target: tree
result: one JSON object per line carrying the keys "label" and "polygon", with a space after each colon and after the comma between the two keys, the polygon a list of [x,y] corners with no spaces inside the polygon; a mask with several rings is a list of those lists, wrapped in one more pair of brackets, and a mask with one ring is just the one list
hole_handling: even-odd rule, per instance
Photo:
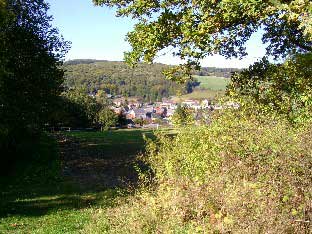
{"label": "tree", "polygon": [[18,144],[25,138],[26,132],[35,132],[41,129],[48,119],[55,106],[56,97],[61,93],[64,72],[60,67],[63,58],[70,45],[60,37],[57,30],[51,26],[51,16],[47,15],[48,5],[42,0],[0,0],[0,46],[1,50],[0,55],[0,117],[1,121],[0,126],[1,141],[0,146],[3,157],[8,157],[14,155]]}
{"label": "tree", "polygon": [[103,108],[98,114],[98,122],[101,126],[101,129],[102,131],[107,130],[112,126],[114,126],[116,125],[118,121],[118,117],[113,111],[108,108]]}
{"label": "tree", "polygon": [[191,69],[199,67],[199,60],[209,55],[218,54],[225,56],[242,58],[247,55],[245,46],[246,42],[254,32],[260,29],[264,31],[263,41],[267,43],[267,54],[285,58],[289,53],[304,53],[312,51],[312,3],[308,0],[298,0],[290,1],[278,0],[274,1],[258,0],[199,0],[186,1],[178,0],[164,0],[160,1],[150,0],[121,1],[117,0],[92,0],[97,5],[105,5],[111,7],[117,7],[117,16],[126,16],[131,17],[137,21],[133,31],[127,34],[127,39],[133,49],[125,54],[125,60],[132,65],[140,61],[151,63],[159,51],[168,48],[172,48],[173,54],[184,61],[183,65],[171,68],[164,74],[171,79],[175,79],[185,74],[190,75]]}
{"label": "tree", "polygon": [[51,27],[51,17],[47,15],[48,6],[44,1],[40,0],[31,1],[27,0],[22,1],[18,0],[8,0],[4,9],[6,13],[10,18],[1,29],[1,45],[5,48],[2,52],[1,69],[5,71],[7,75],[1,77],[0,95],[1,95],[2,114],[1,119],[4,120],[6,125],[16,127],[30,125],[40,127],[47,119],[53,108],[55,99],[61,92],[61,88],[64,73],[60,66],[62,63],[62,59],[68,48],[68,43],[63,41],[56,29]]}
{"label": "tree", "polygon": [[239,73],[235,73],[232,77],[232,81],[229,86],[227,92],[234,97],[238,95],[239,97],[250,98],[263,105],[268,109],[276,111],[280,114],[285,115],[291,122],[302,122],[312,117],[312,71],[311,67],[312,61],[312,53],[302,55],[297,55],[290,58],[281,64],[272,64],[265,58]]}
{"label": "tree", "polygon": [[106,106],[111,105],[111,101],[109,100],[108,100],[106,92],[102,90],[98,90],[97,94],[96,95],[96,101],[103,106]]}
{"label": "tree", "polygon": [[64,113],[61,118],[58,122],[60,122],[65,125],[78,128],[87,127],[92,127],[97,121],[97,116],[102,107],[102,105],[96,101],[96,99],[86,94],[85,90],[81,88],[69,90],[62,94],[63,101],[61,102],[63,107],[60,107],[60,111]]}
{"label": "tree", "polygon": [[[179,81],[186,81],[190,76],[193,68],[199,69],[199,60],[209,55],[219,54],[228,58],[233,57],[241,58],[247,55],[245,45],[252,34],[259,30],[263,32],[262,41],[266,44],[267,55],[277,59],[288,60],[282,64],[257,63],[248,71],[243,72],[241,76],[237,74],[232,78],[239,94],[257,92],[262,92],[255,88],[270,86],[269,92],[273,95],[261,94],[261,100],[255,100],[275,107],[273,109],[288,115],[292,119],[297,119],[295,112],[305,113],[310,109],[305,105],[310,105],[310,98],[306,91],[311,89],[310,82],[311,76],[300,72],[311,70],[311,63],[307,62],[312,51],[312,2],[308,0],[295,0],[291,1],[279,0],[274,1],[258,0],[200,0],[185,1],[177,0],[173,1],[169,0],[156,1],[152,0],[121,1],[113,0],[94,0],[95,4],[117,7],[117,16],[129,16],[137,20],[134,30],[127,34],[127,38],[133,49],[125,54],[125,60],[132,65],[140,61],[151,63],[159,51],[168,48],[172,48],[173,54],[185,62],[164,72],[167,78]],[[264,66],[258,77],[253,74],[259,70],[257,66]],[[299,86],[295,81],[301,81]],[[260,98],[258,94],[253,98]],[[259,84],[259,78],[263,79]],[[298,79],[294,79],[297,74]]]}
{"label": "tree", "polygon": [[181,126],[189,125],[194,123],[194,118],[191,110],[184,106],[178,105],[177,108],[174,113],[172,117],[172,121],[174,125]]}

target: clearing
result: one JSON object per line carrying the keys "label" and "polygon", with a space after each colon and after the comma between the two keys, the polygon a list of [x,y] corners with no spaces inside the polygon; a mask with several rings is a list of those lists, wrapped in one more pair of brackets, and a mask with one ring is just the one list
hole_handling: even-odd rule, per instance
{"label": "clearing", "polygon": [[137,130],[119,130],[108,132],[68,132],[54,135],[58,143],[50,137],[44,135],[34,154],[35,159],[30,166],[23,162],[17,169],[17,173],[13,176],[1,179],[0,183],[1,189],[0,212],[0,233],[76,233],[82,230],[90,222],[92,215],[98,209],[113,206],[115,199],[127,195],[129,186],[135,186],[137,175],[133,167],[137,155],[144,151],[145,146],[143,136],[152,137],[154,132],[147,130]]}
{"label": "clearing", "polygon": [[203,89],[207,89],[215,91],[223,91],[225,90],[227,85],[229,84],[230,80],[229,78],[220,77],[212,76],[199,76],[193,75],[194,79],[200,82],[200,83],[199,87]]}

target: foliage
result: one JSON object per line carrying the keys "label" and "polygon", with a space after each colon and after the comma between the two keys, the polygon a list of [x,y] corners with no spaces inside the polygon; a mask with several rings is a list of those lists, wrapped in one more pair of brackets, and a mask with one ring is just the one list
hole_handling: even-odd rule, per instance
{"label": "foliage", "polygon": [[136,124],[142,126],[149,123],[148,122],[146,119],[140,118],[136,118],[132,121]]}
{"label": "foliage", "polygon": [[[100,223],[101,218],[109,219],[110,223],[108,233],[115,233],[133,232],[138,233],[258,233],[303,233],[308,232],[311,219],[311,167],[312,163],[311,122],[297,129],[289,125],[288,121],[270,114],[259,115],[259,111],[262,107],[245,103],[240,110],[225,109],[216,115],[210,126],[191,127],[182,129],[174,138],[159,134],[157,141],[150,142],[146,159],[155,174],[155,184],[151,187],[143,187],[134,197],[114,208],[108,210],[106,214],[97,217]],[[141,178],[149,177],[148,173]]]}
{"label": "foliage", "polygon": [[122,95],[126,97],[133,96],[141,97],[147,101],[153,101],[160,100],[164,97],[167,97],[171,95],[175,95],[176,91],[181,90],[182,92],[186,92],[183,85],[178,85],[173,82],[165,81],[161,71],[167,66],[159,64],[151,65],[140,64],[137,68],[133,69],[129,68],[124,62],[98,62],[96,61],[88,64],[77,64],[71,65],[71,63],[65,65],[66,73],[66,78],[65,82],[66,86],[73,88],[74,87],[85,87],[88,93],[95,93],[99,91],[103,91],[107,94],[118,95]]}
{"label": "foliage", "polygon": [[9,0],[0,2],[0,24],[1,28],[0,33],[0,120],[0,135],[1,165],[7,169],[6,165],[16,160],[18,146],[23,144],[24,139],[30,137],[36,138],[35,132],[41,129],[43,124],[47,122],[50,115],[54,110],[56,97],[61,93],[61,85],[63,81],[63,71],[60,67],[64,55],[68,48],[68,43],[63,40],[59,35],[57,30],[50,25],[51,17],[47,14],[48,6],[44,1],[40,0],[31,1]]}
{"label": "foliage", "polygon": [[312,30],[311,10],[312,4],[309,0],[282,1],[248,0],[230,0],[212,1],[208,0],[194,1],[176,1],[164,0],[160,1],[148,0],[125,1],[111,0],[92,0],[97,5],[103,5],[117,8],[117,16],[130,17],[138,21],[133,30],[127,34],[127,40],[133,49],[125,54],[125,61],[132,64],[142,61],[150,64],[160,51],[172,48],[172,54],[180,58],[185,64],[173,68],[165,73],[168,78],[173,79],[185,80],[185,74],[189,76],[193,68],[198,69],[199,60],[209,55],[219,54],[228,57],[242,57],[246,55],[245,43],[255,31],[260,29],[264,32],[263,41],[267,43],[267,53],[279,57],[285,57],[290,53],[302,53],[311,52]]}
{"label": "foliage", "polygon": [[107,108],[104,108],[100,110],[98,114],[98,122],[100,125],[102,130],[107,130],[111,127],[116,125],[118,121],[118,117],[111,109]]}
{"label": "foliage", "polygon": [[232,73],[236,72],[240,72],[241,70],[242,69],[234,68],[226,68],[208,67],[201,67],[200,70],[194,70],[193,72],[194,76],[198,76],[199,77],[204,76],[213,77],[230,78]]}
{"label": "foliage", "polygon": [[172,123],[175,125],[180,126],[184,126],[189,125],[194,123],[194,118],[193,114],[191,110],[185,106],[178,105],[177,108],[174,113],[172,117]]}
{"label": "foliage", "polygon": [[235,96],[240,96],[241,98],[252,97],[259,103],[264,104],[266,109],[276,111],[282,115],[286,115],[289,120],[293,122],[303,122],[312,117],[312,72],[311,68],[312,60],[312,54],[309,53],[304,55],[297,55],[290,58],[282,64],[272,64],[265,58],[246,69],[239,74],[234,74],[232,77],[232,82],[228,88],[228,94]]}
{"label": "foliage", "polygon": [[61,97],[60,104],[61,105],[58,112],[59,115],[57,116],[55,121],[63,126],[76,127],[92,127],[96,124],[98,112],[100,111],[102,107],[100,103],[99,103],[93,98],[86,94],[83,89],[73,89],[63,93]]}
{"label": "foliage", "polygon": [[105,107],[113,104],[111,102],[107,97],[107,96],[106,92],[102,90],[98,90],[98,91],[95,97],[97,102],[102,106],[106,106]]}
{"label": "foliage", "polygon": [[[94,60],[73,60],[65,63],[66,77],[65,83],[68,88],[84,87],[88,93],[95,93],[99,91],[103,91],[107,94],[117,95],[142,97],[146,101],[160,101],[164,97],[175,95],[178,93],[190,93],[198,84],[194,81],[190,81],[185,84],[177,84],[171,81],[165,80],[162,72],[170,67],[170,66],[162,64],[157,64],[149,65],[140,63],[138,66],[132,69],[128,67],[125,63],[121,62],[100,61]],[[232,71],[237,71],[237,69],[218,68],[204,68],[197,74],[204,75],[224,76],[229,77]]]}
{"label": "foliage", "polygon": [[53,114],[50,118],[50,127],[61,127],[84,128],[96,128],[101,127],[103,131],[114,125],[118,122],[123,125],[125,121],[122,116],[117,116],[113,111],[109,109],[110,102],[106,97],[105,93],[101,91],[94,98],[86,93],[85,89],[79,88],[76,89],[71,89],[64,92],[62,94],[57,100],[58,110],[53,112]]}

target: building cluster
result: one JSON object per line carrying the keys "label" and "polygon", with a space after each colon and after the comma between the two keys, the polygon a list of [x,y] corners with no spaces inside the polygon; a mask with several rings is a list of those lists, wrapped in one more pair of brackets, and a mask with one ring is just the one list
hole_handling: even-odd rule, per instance
{"label": "building cluster", "polygon": [[171,101],[151,103],[145,103],[136,99],[132,99],[118,98],[113,100],[113,104],[111,108],[116,114],[124,116],[127,121],[129,125],[133,125],[138,122],[145,125],[151,125],[156,123],[159,124],[170,124],[170,117],[173,115],[174,111],[177,107],[177,103]]}
{"label": "building cluster", "polygon": [[229,108],[239,108],[239,104],[235,103],[226,103],[224,106],[212,104],[210,100],[205,99],[201,101],[197,100],[186,100],[179,102],[177,102],[171,99],[165,99],[161,102],[145,103],[139,99],[131,98],[118,97],[113,99],[111,108],[117,115],[122,116],[126,119],[129,127],[132,127],[140,125],[149,126],[153,126],[156,124],[167,125],[171,125],[171,118],[173,115],[179,104],[188,108],[194,110],[194,117],[199,116],[198,113],[201,110],[207,110],[212,111],[218,109]]}

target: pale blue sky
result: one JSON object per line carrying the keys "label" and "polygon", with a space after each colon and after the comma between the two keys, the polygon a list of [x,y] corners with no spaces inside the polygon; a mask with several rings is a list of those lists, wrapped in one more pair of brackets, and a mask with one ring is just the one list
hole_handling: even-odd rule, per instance
{"label": "pale blue sky", "polygon": [[[101,59],[117,61],[123,60],[123,52],[129,50],[130,46],[125,40],[125,36],[128,31],[132,30],[134,23],[132,19],[128,18],[117,18],[113,10],[106,7],[95,7],[90,0],[46,0],[50,5],[50,13],[54,18],[53,24],[58,28],[65,39],[72,42],[72,47],[65,59]],[[206,58],[202,62],[202,66],[217,67],[236,67],[240,68],[245,67],[264,55],[265,51],[264,47],[261,42],[261,35],[257,32],[247,44],[247,51],[249,56],[242,60],[235,59],[227,60],[220,56],[214,56]],[[179,64],[181,61],[169,55],[156,58],[156,62],[160,62],[168,64]]]}

